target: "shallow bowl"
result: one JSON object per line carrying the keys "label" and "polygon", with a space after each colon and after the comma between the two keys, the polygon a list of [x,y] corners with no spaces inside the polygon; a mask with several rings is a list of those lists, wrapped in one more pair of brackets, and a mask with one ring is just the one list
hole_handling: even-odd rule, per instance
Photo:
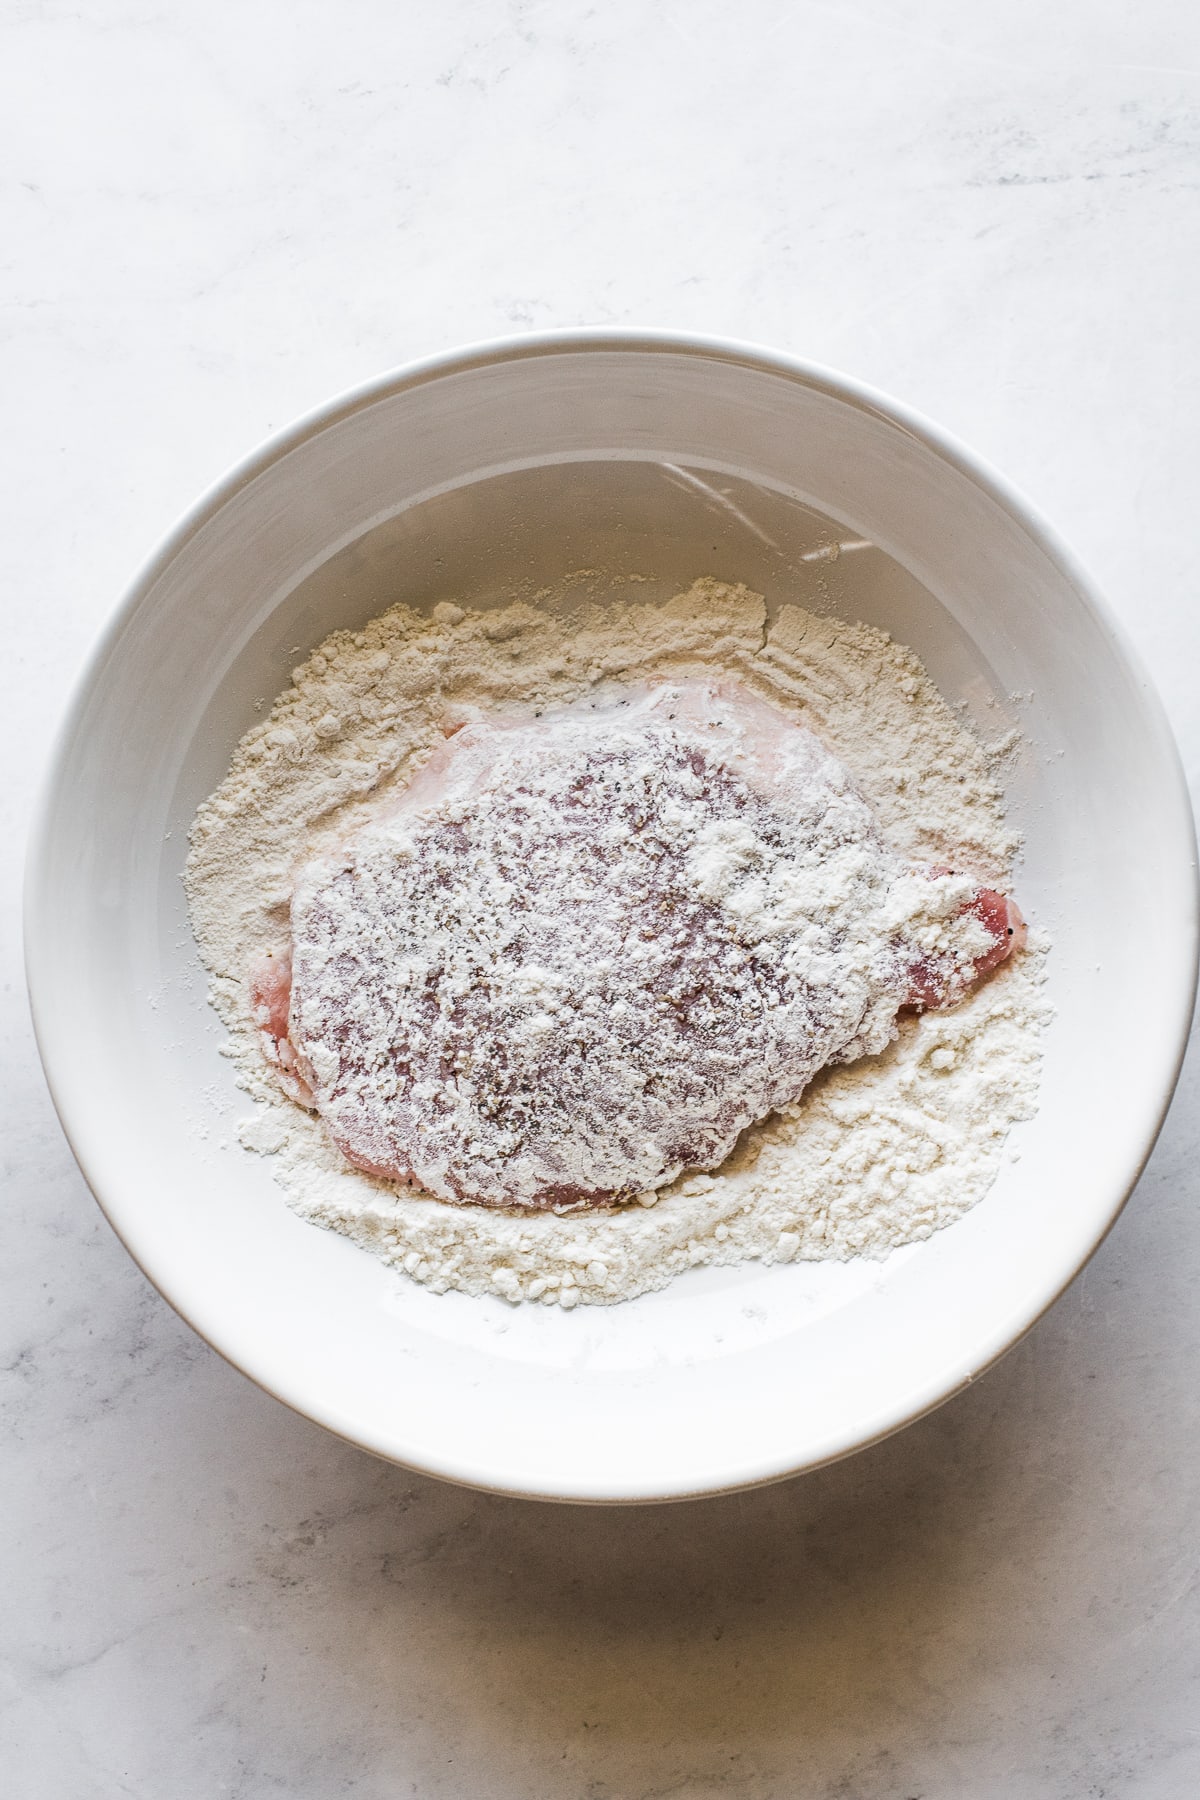
{"label": "shallow bowl", "polygon": [[[1195,986],[1197,914],[1192,818],[1171,738],[1157,701],[1084,573],[1027,503],[942,432],[863,386],[781,355],[727,343],[659,334],[565,333],[483,346],[403,369],[327,406],[271,441],[198,502],[137,578],[92,659],[65,722],[40,812],[28,872],[27,963],[39,1042],[55,1101],[80,1166],[113,1225],[150,1279],[202,1336],[265,1389],[342,1436],[408,1466],[500,1491],[577,1500],[629,1501],[696,1495],[767,1481],[847,1453],[915,1418],[973,1379],[1029,1328],[1095,1250],[1134,1184],[1164,1116],[1182,1055]],[[697,1271],[636,1302],[568,1312],[429,1293],[289,1211],[265,1161],[238,1148],[232,1126],[243,1112],[188,924],[180,875],[191,816],[225,772],[235,744],[304,653],[336,626],[358,626],[393,600],[496,602],[516,583],[546,587],[579,567],[651,576],[638,590],[651,599],[706,573],[884,627],[917,650],[945,696],[992,732],[1005,719],[1023,734],[1008,800],[1026,847],[1018,884],[1024,910],[1054,937],[1042,1102],[987,1199],[952,1227],[881,1262]]]}

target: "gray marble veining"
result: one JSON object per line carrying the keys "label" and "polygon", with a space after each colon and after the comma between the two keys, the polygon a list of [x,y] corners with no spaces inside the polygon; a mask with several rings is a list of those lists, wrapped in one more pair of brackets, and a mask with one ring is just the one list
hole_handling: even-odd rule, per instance
{"label": "gray marble veining", "polygon": [[4,690],[2,1091],[0,1764],[13,1794],[54,1800],[494,1796],[502,1800],[814,1795],[824,1800],[1171,1800],[1200,1786],[1200,1094],[1191,1068],[1137,1196],[1093,1264],[1030,1338],[972,1390],[904,1434],[833,1469],[766,1491],[688,1506],[608,1511],[513,1503],[442,1486],[378,1464],[283,1410],[227,1368],[158,1300],[100,1218],[63,1143],[35,1060],[18,971],[17,884],[33,785],[72,675],[129,573],[193,494],[266,433],[333,391],[416,354],[514,329],[579,322],[654,323],[727,333],[788,347],[876,382],[951,427],[1028,489],[1095,571],[1163,690],[1189,771],[1199,764],[1197,564],[1200,14],[1185,0],[1107,4],[932,0],[664,5],[502,4],[154,7],[31,0],[0,17],[0,338]]}

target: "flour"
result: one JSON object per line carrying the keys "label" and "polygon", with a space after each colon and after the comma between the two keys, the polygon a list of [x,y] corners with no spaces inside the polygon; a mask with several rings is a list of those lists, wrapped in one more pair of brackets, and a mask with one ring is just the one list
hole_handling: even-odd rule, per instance
{"label": "flour", "polygon": [[[1008,1128],[1036,1105],[1043,949],[1012,959],[954,1009],[904,1020],[897,1041],[880,1055],[818,1076],[795,1106],[748,1131],[714,1175],[686,1175],[634,1204],[564,1216],[455,1205],[378,1181],[347,1167],[320,1122],[282,1095],[260,1051],[245,984],[250,965],[284,938],[297,867],[335,847],[405,786],[438,743],[455,708],[529,712],[594,697],[603,702],[629,683],[732,675],[806,724],[849,769],[894,852],[1004,884],[1015,850],[988,755],[939,698],[914,656],[878,632],[783,607],[768,633],[763,600],[744,589],[705,580],[665,605],[586,604],[571,614],[523,602],[481,613],[442,603],[431,618],[395,607],[357,634],[335,633],[294,674],[292,685],[238,747],[229,776],[196,818],[187,875],[192,918],[243,1084],[260,1106],[241,1131],[246,1147],[273,1154],[289,1201],[304,1217],[339,1229],[439,1292],[450,1288],[563,1305],[628,1298],[699,1264],[877,1255],[949,1224],[982,1196],[995,1177]],[[738,867],[738,845],[716,839],[696,851],[696,880],[720,885]]]}

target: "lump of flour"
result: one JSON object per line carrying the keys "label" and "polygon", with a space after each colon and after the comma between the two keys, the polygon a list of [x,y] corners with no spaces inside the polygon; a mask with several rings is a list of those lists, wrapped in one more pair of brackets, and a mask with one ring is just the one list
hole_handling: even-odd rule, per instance
{"label": "lump of flour", "polygon": [[[272,1153],[290,1202],[305,1216],[343,1231],[429,1286],[568,1305],[627,1298],[698,1264],[883,1253],[952,1222],[991,1185],[1009,1127],[1035,1106],[1043,949],[1036,943],[968,993],[973,977],[1003,954],[1012,920],[1000,895],[946,869],[966,869],[1003,888],[1014,850],[988,755],[939,698],[913,655],[878,632],[783,607],[769,631],[759,596],[708,580],[663,606],[516,604],[494,611],[391,609],[359,634],[335,633],[295,673],[292,685],[239,747],[229,776],[196,817],[187,877],[193,921],[243,1084],[259,1104],[242,1141]],[[830,820],[826,838],[850,930],[817,928],[799,903],[816,868],[781,848],[788,821],[765,802],[762,772],[784,742],[797,751],[809,815]],[[411,883],[398,914],[393,893],[371,927],[404,916],[404,938],[363,963],[363,991],[387,1008],[338,1009],[334,970],[385,867]],[[436,1049],[411,1084],[421,1106],[400,1142],[362,1108],[385,1059],[435,1020]],[[540,871],[523,939],[496,939],[496,888],[533,861]],[[572,857],[567,796],[581,778],[607,847],[600,860]],[[566,1163],[554,1111],[577,1103],[587,1062],[604,1072]],[[285,956],[270,983],[247,979],[286,938],[289,902],[296,927],[296,992]],[[524,1202],[628,1201],[579,1214],[446,1202],[465,1198]],[[519,821],[500,805],[504,757],[527,789]],[[414,876],[434,852],[452,879],[442,896]],[[473,926],[448,962],[442,953],[465,904]],[[543,1119],[521,1093],[531,1076],[551,1100]],[[256,1001],[284,1066],[263,1058]],[[577,721],[544,756],[552,715]],[[487,807],[499,808],[488,843],[470,832]],[[444,722],[479,717],[446,744]],[[900,1017],[904,1001],[950,1009]],[[349,1168],[337,1142],[376,1173]],[[284,1086],[325,1113],[300,1110]],[[395,857],[403,838],[421,855]]]}
{"label": "lump of flour", "polygon": [[450,738],[401,794],[335,851],[301,868],[291,902],[291,946],[263,964],[251,987],[267,1050],[296,1098],[311,1100],[341,1152],[358,1168],[456,1202],[562,1208],[609,1203],[722,1164],[745,1128],[796,1100],[819,1068],[883,1050],[902,1005],[948,1005],[1008,954],[1022,925],[1015,907],[968,876],[912,864],[891,851],[843,766],[805,729],[729,680],[664,684],[522,720],[480,715]]}

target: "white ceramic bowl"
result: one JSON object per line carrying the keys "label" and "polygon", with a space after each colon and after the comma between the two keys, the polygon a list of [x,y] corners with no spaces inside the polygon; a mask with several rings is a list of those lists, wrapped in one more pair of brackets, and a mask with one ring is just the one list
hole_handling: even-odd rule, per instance
{"label": "white ceramic bowl", "polygon": [[[95,654],[65,723],[36,832],[28,877],[28,968],[39,1042],[57,1107],[80,1165],[117,1232],[161,1292],[208,1341],[267,1390],[344,1437],[406,1465],[490,1488],[550,1498],[626,1500],[695,1495],[768,1480],[837,1457],[912,1420],[973,1378],[1028,1329],[1097,1247],[1135,1181],[1165,1113],[1184,1045],[1195,985],[1197,910],[1191,815],[1171,738],[1156,700],[1086,578],[1028,505],[937,429],[861,386],[785,357],[733,344],[655,334],[565,333],[486,346],[407,368],[337,401],[270,442],[196,505],[137,579]],[[334,627],[360,624],[394,599],[492,598],[508,583],[588,565],[653,572],[652,594],[710,573],[881,624],[915,648],[946,695],[995,729],[998,707],[1027,737],[1010,802],[1028,847],[1018,883],[1023,906],[1055,939],[1042,1108],[986,1201],[949,1230],[880,1264],[760,1267],[690,1274],[659,1295],[572,1313],[426,1293],[343,1240],[295,1218],[263,1161],[231,1141],[239,1105],[186,917],[180,873],[192,813],[225,772],[234,744],[304,651]],[[877,545],[830,563],[804,559],[832,534]]]}

